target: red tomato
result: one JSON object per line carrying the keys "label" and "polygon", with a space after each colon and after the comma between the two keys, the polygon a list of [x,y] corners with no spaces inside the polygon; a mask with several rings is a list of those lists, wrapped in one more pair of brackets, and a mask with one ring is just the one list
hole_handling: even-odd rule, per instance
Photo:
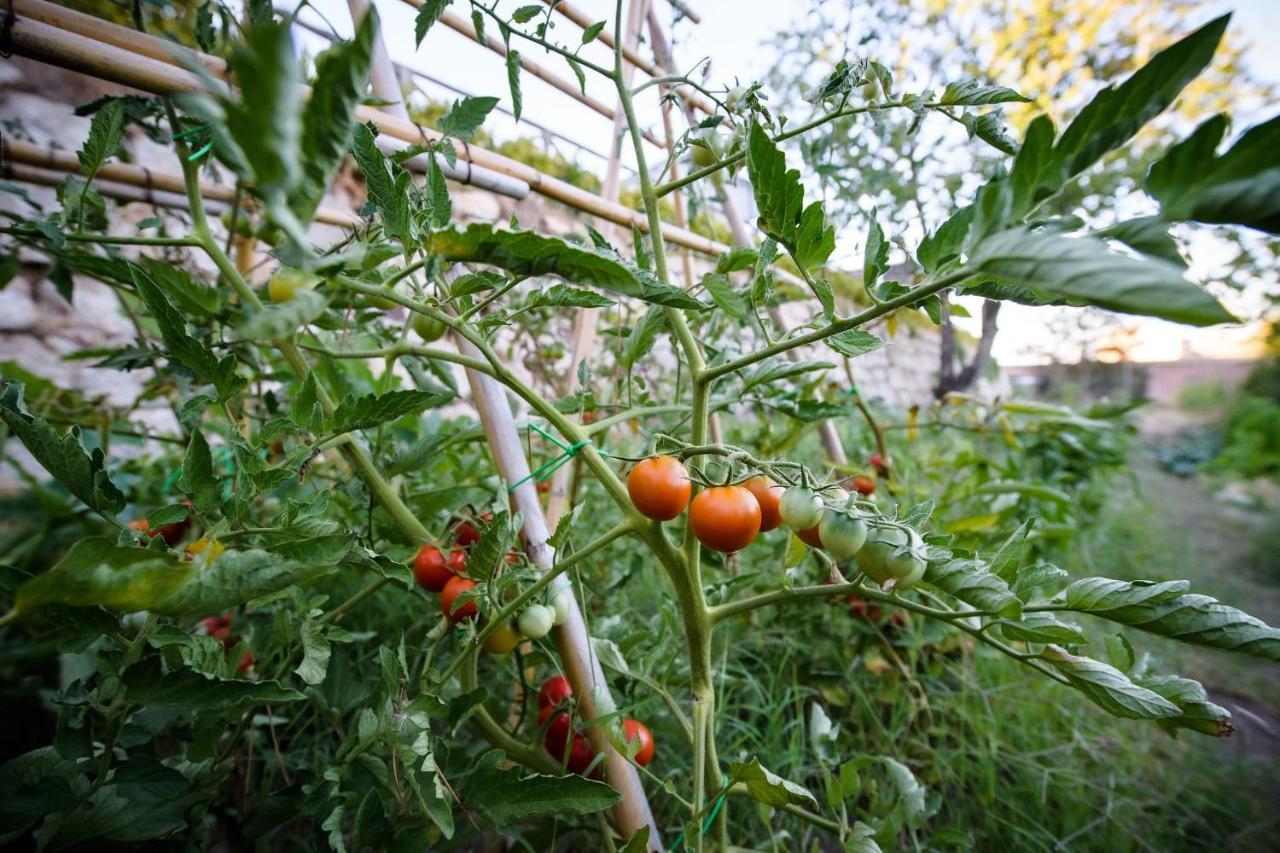
{"label": "red tomato", "polygon": [[467,578],[455,576],[446,583],[441,591],[440,602],[442,612],[455,624],[462,620],[477,617],[478,609],[475,601],[471,600],[461,605],[455,611],[454,604],[459,596],[477,586],[476,582]]}
{"label": "red tomato", "polygon": [[149,522],[144,518],[139,518],[129,521],[128,526],[131,529],[140,533],[147,533],[149,526]]}
{"label": "red tomato", "polygon": [[557,707],[567,702],[573,695],[573,691],[567,679],[561,675],[556,675],[546,680],[539,691],[538,702],[540,707]]}
{"label": "red tomato", "polygon": [[796,531],[796,535],[803,542],[811,548],[821,550],[823,548],[819,534],[819,526],[817,525],[804,530]]}
{"label": "red tomato", "polygon": [[869,476],[859,475],[854,477],[852,481],[853,489],[862,495],[872,495],[876,490],[876,484]]}
{"label": "red tomato", "polygon": [[689,521],[695,537],[708,548],[723,552],[733,552],[745,547],[753,541],[759,532],[761,524],[761,507],[750,491],[740,486],[721,486],[706,489],[697,495],[690,506]]}
{"label": "red tomato", "polygon": [[569,770],[574,773],[583,774],[597,755],[584,735],[575,733],[570,747],[567,765]]}
{"label": "red tomato", "polygon": [[464,549],[469,548],[477,542],[480,538],[478,530],[470,522],[464,521],[459,524],[455,530],[455,543]]}
{"label": "red tomato", "polygon": [[546,751],[558,760],[563,760],[571,731],[571,722],[569,714],[563,711],[557,711],[553,706],[547,706],[542,708],[539,714],[539,726],[546,726],[543,744]]}
{"label": "red tomato", "polygon": [[629,742],[635,740],[639,740],[639,747],[634,757],[634,761],[641,766],[648,766],[654,756],[654,742],[651,732],[643,723],[631,718],[625,718],[624,723],[625,738]]}
{"label": "red tomato", "polygon": [[664,521],[673,519],[683,512],[688,503],[692,490],[692,485],[684,465],[677,459],[666,455],[646,458],[635,465],[628,476],[627,484],[628,492],[633,504],[640,513],[653,520]]}
{"label": "red tomato", "polygon": [[460,548],[456,548],[450,552],[446,563],[446,567],[455,574],[461,575],[465,573],[466,551]]}
{"label": "red tomato", "polygon": [[255,660],[254,656],[251,650],[246,649],[243,654],[238,664],[238,670],[242,673],[248,673],[253,667]]}
{"label": "red tomato", "polygon": [[454,555],[462,555],[461,551],[453,551],[447,562],[444,555],[437,546],[429,544],[423,546],[416,555],[413,564],[415,579],[420,586],[432,592],[440,592],[450,580],[460,573],[462,560],[455,560]]}
{"label": "red tomato", "polygon": [[779,507],[780,500],[785,488],[774,484],[768,476],[761,475],[752,478],[741,484],[756,498],[761,510],[761,520],[759,529],[761,533],[767,532],[779,527],[782,523]]}
{"label": "red tomato", "polygon": [[875,471],[879,476],[883,477],[887,475],[888,467],[886,460],[879,452],[871,454],[868,458],[868,463]]}

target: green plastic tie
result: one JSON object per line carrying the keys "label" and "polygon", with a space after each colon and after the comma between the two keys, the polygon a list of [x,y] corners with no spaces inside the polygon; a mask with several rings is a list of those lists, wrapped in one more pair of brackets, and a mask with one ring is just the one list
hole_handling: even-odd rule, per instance
{"label": "green plastic tie", "polygon": [[576,455],[584,447],[592,443],[588,440],[583,440],[567,446],[550,434],[534,424],[529,424],[530,428],[546,438],[560,448],[562,452],[534,470],[529,474],[509,486],[508,491],[512,491],[530,479],[540,482],[544,481]]}
{"label": "green plastic tie", "polygon": [[[726,790],[721,792],[701,828],[699,835],[705,836],[726,798],[728,791]],[[684,842],[684,831],[682,831],[672,846],[673,851],[678,850]]]}

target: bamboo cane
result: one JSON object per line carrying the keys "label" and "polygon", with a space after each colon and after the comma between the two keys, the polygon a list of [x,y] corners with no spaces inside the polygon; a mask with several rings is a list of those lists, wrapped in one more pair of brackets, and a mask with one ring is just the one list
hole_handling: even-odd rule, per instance
{"label": "bamboo cane", "polygon": [[[118,190],[127,187],[134,189],[134,194],[122,195],[114,190],[105,194],[128,200],[149,201],[154,196],[158,205],[170,207],[186,207],[184,182],[181,175],[132,164],[111,162],[103,165],[96,174],[95,188],[100,180],[112,182]],[[61,151],[6,137],[0,140],[0,153],[7,163],[20,164],[48,173],[59,174],[58,184],[64,174],[81,172],[81,165],[75,155],[65,151]],[[352,228],[359,226],[363,221],[353,213],[332,208],[322,207],[317,210],[316,221],[330,225]],[[228,204],[234,199],[234,188],[229,185],[200,181],[201,195],[222,205]],[[160,193],[181,199],[181,204],[162,203]],[[33,178],[32,183],[44,183]]]}
{"label": "bamboo cane", "polygon": [[[12,30],[13,53],[156,94],[173,94],[202,90],[202,83],[196,75],[170,64],[141,55],[133,55],[118,47],[31,19],[17,19]],[[627,227],[634,226],[647,234],[648,224],[644,214],[616,203],[610,203],[591,193],[540,172],[527,165],[470,144],[463,144],[459,152],[459,163],[482,167],[525,181],[533,191],[605,220]],[[362,105],[356,108],[356,117],[363,121],[372,121],[383,133],[409,143],[442,138],[438,132],[390,116],[370,107]],[[662,232],[666,240],[707,254],[716,255],[729,248],[723,244],[664,222]],[[42,0],[24,0],[30,4]]]}
{"label": "bamboo cane", "polygon": [[[466,373],[478,414],[502,482],[507,483],[514,510],[521,515],[524,547],[532,563],[544,574],[552,570],[556,554],[548,543],[550,534],[510,404],[502,385],[488,375],[468,369]],[[563,575],[552,584],[552,594],[561,596],[567,605],[568,619],[553,631],[562,665],[584,719],[594,719],[601,715],[601,704],[610,709],[613,703],[605,676],[591,648],[591,641],[571,585]],[[605,772],[608,783],[623,796],[612,811],[619,830],[628,837],[644,826],[650,827],[651,849],[661,849],[660,839],[639,774],[610,744],[602,727],[591,727],[586,733],[594,749],[605,756]],[[385,49],[374,53],[371,80],[374,96],[389,102],[388,110],[402,118],[407,118],[407,110],[398,95],[398,83]],[[367,0],[349,0],[352,17],[357,26],[369,7]],[[483,355],[469,342],[455,334],[455,343],[461,353],[480,359]]]}
{"label": "bamboo cane", "polygon": [[[126,202],[142,202],[158,207],[174,209],[189,209],[185,196],[157,189],[151,189],[114,181],[95,180],[94,188],[100,195]],[[22,162],[6,160],[0,167],[0,176],[15,182],[52,187],[60,186],[65,180],[67,172],[31,166]],[[209,212],[217,214],[229,208],[226,202],[211,200],[206,207]]]}

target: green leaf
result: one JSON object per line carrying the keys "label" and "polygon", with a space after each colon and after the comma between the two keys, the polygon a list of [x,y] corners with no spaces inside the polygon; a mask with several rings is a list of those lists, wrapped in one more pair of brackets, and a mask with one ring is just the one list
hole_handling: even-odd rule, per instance
{"label": "green leaf", "polygon": [[718,257],[715,269],[716,273],[725,274],[741,270],[754,268],[758,254],[755,249],[740,247],[734,247],[723,253]]}
{"label": "green leaf", "polygon": [[315,75],[310,96],[302,110],[300,145],[302,173],[300,185],[290,194],[289,205],[299,222],[305,225],[311,221],[349,147],[355,123],[354,112],[366,91],[374,42],[378,38],[379,22],[376,8],[371,8],[361,21],[353,40],[336,44],[320,53],[315,59]]}
{"label": "green leaf", "polygon": [[351,152],[364,175],[369,196],[382,218],[383,227],[389,237],[397,238],[405,247],[411,244],[413,235],[408,193],[412,187],[411,177],[406,170],[386,157],[376,144],[377,129],[371,123],[358,125],[355,130]]}
{"label": "green leaf", "polygon": [[415,47],[420,45],[431,26],[440,19],[450,4],[452,0],[423,0],[415,17]]}
{"label": "green leaf", "polygon": [[197,428],[192,430],[191,437],[182,465],[180,482],[184,491],[191,496],[195,508],[201,512],[208,512],[215,509],[220,502],[221,487],[218,478],[214,475],[211,451],[201,431]]}
{"label": "green leaf", "polygon": [[874,208],[869,216],[869,228],[864,257],[864,264],[862,284],[869,292],[874,287],[880,278],[888,270],[889,252],[890,246],[878,221]]}
{"label": "green leaf", "polygon": [[555,284],[548,288],[532,293],[528,307],[544,307],[548,306],[563,307],[599,308],[614,305],[614,301],[593,292],[571,287],[561,284]]}
{"label": "green leaf", "polygon": [[517,8],[512,14],[512,20],[517,23],[521,24],[526,23],[539,15],[544,10],[542,6],[532,4]]}
{"label": "green leaf", "polygon": [[27,411],[23,401],[23,382],[11,381],[4,388],[0,400],[0,417],[13,435],[19,439],[39,464],[71,494],[93,510],[114,515],[125,508],[125,496],[111,480],[105,467],[105,456],[99,447],[87,454],[81,442],[79,427],[73,427],[61,437],[46,420]]}
{"label": "green leaf", "polygon": [[158,285],[141,268],[131,268],[134,287],[157,323],[168,355],[200,379],[213,385],[220,399],[228,399],[244,387],[247,381],[236,372],[236,358],[232,354],[220,359],[200,341],[187,333],[185,319],[173,306]]}
{"label": "green leaf", "polygon": [[898,791],[904,814],[910,826],[918,826],[928,814],[926,803],[926,792],[915,776],[907,766],[896,760],[888,757],[879,757],[879,761],[885,768]]}
{"label": "green leaf", "polygon": [[1096,704],[1114,716],[1135,719],[1155,719],[1177,717],[1180,712],[1178,707],[1153,691],[1134,683],[1120,671],[1111,666],[1087,657],[1073,655],[1058,646],[1051,645],[1039,656],[1067,678],[1069,683]]}
{"label": "green leaf", "polygon": [[969,228],[973,218],[974,208],[970,205],[958,209],[933,233],[923,238],[917,250],[917,261],[927,273],[936,273],[948,263],[959,258],[966,241]]}
{"label": "green leaf", "polygon": [[1191,136],[1174,146],[1150,168],[1145,189],[1161,203],[1161,215],[1165,220],[1244,225],[1272,234],[1280,233],[1280,123],[1280,115],[1250,129],[1220,157],[1215,153],[1227,127],[1227,117],[1218,115],[1201,124]]}
{"label": "green leaf", "polygon": [[794,805],[814,809],[818,808],[818,801],[802,786],[779,777],[761,766],[757,758],[752,758],[749,763],[734,762],[730,765],[729,776],[729,785],[740,783],[744,784],[750,797],[760,803],[775,807]]}
{"label": "green leaf", "polygon": [[649,308],[640,322],[630,328],[623,356],[623,366],[629,370],[636,362],[651,350],[659,334],[665,327],[667,322],[666,317],[661,307],[656,305]]}
{"label": "green leaf", "polygon": [[1230,712],[1210,701],[1204,687],[1194,680],[1175,676],[1149,676],[1135,679],[1135,683],[1158,694],[1178,707],[1179,715],[1158,720],[1158,725],[1173,734],[1179,729],[1183,728],[1218,737],[1230,736],[1233,731]]}
{"label": "green leaf", "polygon": [[1184,268],[1186,264],[1177,243],[1170,234],[1168,223],[1159,217],[1151,216],[1122,221],[1094,234],[1099,237],[1116,240],[1143,254],[1160,259]]}
{"label": "green leaf", "polygon": [[1002,232],[980,242],[969,261],[970,268],[1003,280],[1073,300],[1124,313],[1142,314],[1199,326],[1236,321],[1214,297],[1182,277],[1182,271],[1174,265],[1157,259],[1137,259],[1112,252],[1103,241],[1090,237],[1075,238],[1019,227]]}
{"label": "green leaf", "polygon": [[[1099,92],[1065,129],[1046,159],[1037,138],[1037,155],[1024,162],[1019,157],[1013,169],[1014,185],[1025,187],[1025,194],[1016,195],[1015,215],[1020,216],[1041,199],[1058,191],[1064,183],[1131,138],[1144,125],[1173,103],[1184,87],[1209,65],[1231,16],[1224,14],[1162,51],[1119,86],[1108,87]],[[1028,136],[1044,131],[1034,123],[1028,130]]]}
{"label": "green leaf", "polygon": [[1007,126],[1000,116],[994,113],[989,113],[978,116],[967,114],[962,119],[966,127],[970,131],[971,137],[976,136],[1001,152],[1011,155],[1016,155],[1019,151],[1019,145],[1009,136]]}
{"label": "green leaf", "polygon": [[442,404],[452,399],[451,394],[411,390],[390,391],[384,394],[369,394],[356,398],[348,394],[333,413],[331,428],[336,433],[343,433],[375,427]]}
{"label": "green leaf", "polygon": [[439,132],[446,136],[466,141],[470,141],[487,116],[499,104],[499,99],[495,97],[473,97],[469,96],[455,102],[439,121],[438,128]]}
{"label": "green leaf", "polygon": [[290,301],[266,305],[262,310],[251,315],[235,328],[236,339],[248,341],[271,341],[291,337],[298,329],[311,323],[321,316],[328,307],[327,299],[323,293],[313,290],[298,290]]}
{"label": "green leaf", "polygon": [[312,685],[322,684],[325,679],[331,654],[331,648],[322,623],[310,618],[303,622],[299,633],[305,656],[294,672],[307,684]]}
{"label": "green leaf", "polygon": [[304,564],[281,558],[281,554],[258,550],[225,552],[206,565],[180,560],[169,551],[121,545],[104,538],[89,538],[76,543],[54,567],[22,584],[15,595],[12,613],[18,617],[50,605],[101,606],[119,612],[149,611],[167,616],[186,617],[219,612],[326,574],[345,557],[345,549],[331,547],[322,556],[323,562]]}
{"label": "green leaf", "polygon": [[315,432],[318,428],[317,424],[321,418],[317,397],[317,389],[314,373],[309,372],[301,387],[291,403],[290,420],[301,429]]}
{"label": "green leaf", "polygon": [[798,264],[806,268],[824,264],[834,249],[834,227],[827,225],[821,203],[815,201],[802,210],[803,192],[799,170],[787,170],[784,154],[758,123],[753,122],[748,135],[747,160],[748,172],[759,210],[758,224],[762,231],[786,247]]}
{"label": "green leaf", "polygon": [[[140,257],[137,263],[145,273],[165,294],[180,311],[199,318],[213,318],[221,309],[221,297],[218,290],[203,283],[183,268],[149,257]],[[124,269],[125,277],[122,283],[133,284],[127,265]]]}
{"label": "green leaf", "polygon": [[977,608],[998,613],[1005,617],[1015,619],[1021,615],[1022,603],[1011,591],[1005,580],[990,571],[988,566],[976,556],[966,556],[929,564],[925,577],[927,583],[952,595],[964,602]]}
{"label": "green leaf", "polygon": [[571,283],[593,285],[627,296],[658,304],[684,308],[700,308],[705,307],[683,291],[636,270],[601,252],[555,238],[542,236],[530,231],[497,230],[487,224],[473,224],[464,229],[450,228],[433,233],[423,240],[423,249],[452,261],[489,264],[523,276],[555,275]]}
{"label": "green leaf", "polygon": [[967,79],[951,83],[946,86],[939,102],[946,105],[970,106],[1017,102],[1030,102],[1030,99],[1009,88],[984,84],[974,79]]}
{"label": "green leaf", "polygon": [[741,372],[741,376],[745,390],[761,385],[799,376],[812,372],[829,370],[835,367],[834,363],[822,361],[793,361],[783,358],[775,358],[764,362]]}
{"label": "green leaf", "polygon": [[603,20],[593,23],[584,29],[582,35],[581,44],[585,45],[590,43],[595,40],[603,29],[607,22]]}
{"label": "green leaf", "polygon": [[425,205],[424,210],[427,224],[432,228],[441,228],[447,226],[452,216],[452,206],[445,178],[436,156],[429,156],[424,197]]}
{"label": "green leaf", "polygon": [[518,50],[508,49],[505,57],[510,95],[514,120],[518,122],[521,116],[523,100],[520,85],[520,55]]}
{"label": "green leaf", "polygon": [[88,138],[77,152],[77,157],[81,165],[82,173],[88,177],[94,176],[107,160],[118,153],[124,128],[125,110],[125,101],[118,99],[110,99],[93,115]]}
{"label": "green leaf", "polygon": [[747,316],[747,309],[744,299],[733,287],[727,276],[719,272],[709,272],[704,275],[701,282],[714,304],[736,319],[745,320]]}
{"label": "green leaf", "polygon": [[149,658],[127,669],[122,678],[129,701],[159,707],[211,709],[228,709],[268,703],[283,703],[304,699],[303,694],[273,681],[252,682],[243,680],[226,680],[213,678],[185,668],[164,672],[159,658]]}
{"label": "green leaf", "polygon": [[1221,604],[1212,597],[1187,592],[1191,585],[1186,581],[1151,582],[1147,581],[1126,582],[1097,577],[1077,580],[1062,593],[1063,602],[1071,610],[1092,615],[1147,632],[1193,644],[1246,654],[1273,661],[1280,661],[1280,630],[1234,608]]}
{"label": "green leaf", "polygon": [[526,821],[552,815],[568,817],[595,813],[614,806],[622,796],[606,784],[575,774],[556,776],[537,774],[524,775],[519,769],[498,769],[498,763],[504,759],[501,752],[494,750],[481,756],[476,762],[478,766],[466,784],[467,801],[480,810],[500,831]]}
{"label": "green leaf", "polygon": [[852,358],[878,349],[884,345],[882,340],[873,334],[861,329],[851,329],[829,337],[824,340],[827,346],[844,356]]}
{"label": "green leaf", "polygon": [[1087,638],[1078,626],[1060,621],[1050,613],[1027,613],[1019,620],[998,620],[994,622],[1008,639],[1035,643],[1082,644],[1087,642]]}

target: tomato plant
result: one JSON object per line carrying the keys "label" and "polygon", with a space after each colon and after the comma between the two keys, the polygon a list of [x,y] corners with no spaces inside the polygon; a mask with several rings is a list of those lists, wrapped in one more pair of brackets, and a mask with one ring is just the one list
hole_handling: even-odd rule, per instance
{"label": "tomato plant", "polygon": [[[1276,119],[1227,140],[1224,114],[1158,151],[1131,143],[1208,65],[1227,27],[1222,17],[1174,42],[1065,120],[1031,116],[1018,141],[1000,118],[1007,104],[1034,112],[1043,103],[985,79],[955,79],[935,91],[849,46],[798,103],[770,97],[767,87],[674,72],[632,81],[620,8],[564,45],[563,7],[429,1],[418,5],[417,41],[460,26],[503,49],[513,118],[522,113],[521,74],[537,51],[610,89],[635,176],[624,205],[489,150],[485,121],[499,99],[467,95],[413,126],[380,110],[396,100],[368,86],[380,36],[375,12],[313,60],[267,3],[200,5],[192,23],[140,3],[129,22],[174,25],[190,54],[144,32],[109,30],[96,48],[24,13],[9,22],[15,51],[110,76],[140,92],[83,105],[90,126],[53,205],[12,212],[0,230],[5,281],[40,256],[62,297],[96,280],[130,326],[127,338],[67,354],[120,374],[134,401],[62,387],[31,367],[5,362],[0,412],[23,494],[5,506],[18,532],[0,538],[0,673],[37,718],[0,772],[4,838],[51,849],[148,844],[214,848],[434,849],[447,847],[917,849],[960,845],[931,755],[943,720],[975,692],[992,660],[1017,670],[983,700],[995,709],[1031,675],[1049,692],[1170,730],[1227,735],[1231,717],[1195,681],[1163,673],[1126,638],[1138,632],[1277,661],[1279,631],[1178,581],[1071,577],[1053,561],[1102,506],[1094,485],[1125,461],[1123,406],[1078,411],[1002,397],[896,411],[852,386],[862,358],[895,334],[934,335],[971,299],[1092,307],[1201,326],[1235,319],[1186,266],[1178,246],[1203,225],[1276,233]],[[901,147],[927,133],[985,152],[974,171],[947,175],[946,217],[885,230],[875,188],[829,167],[814,134],[856,135],[892,115],[907,116]],[[183,215],[140,222],[106,210],[122,144],[140,133],[171,149]],[[553,199],[601,221],[568,239],[503,221],[462,223],[460,180]],[[1094,180],[1116,159],[1143,161],[1144,184],[1122,201]],[[636,105],[678,104],[661,157]],[[362,188],[357,211],[322,207],[337,179]],[[752,194],[755,234],[732,235],[736,191]],[[840,223],[832,211],[854,199],[859,220]],[[892,719],[908,737],[873,739]]]}

